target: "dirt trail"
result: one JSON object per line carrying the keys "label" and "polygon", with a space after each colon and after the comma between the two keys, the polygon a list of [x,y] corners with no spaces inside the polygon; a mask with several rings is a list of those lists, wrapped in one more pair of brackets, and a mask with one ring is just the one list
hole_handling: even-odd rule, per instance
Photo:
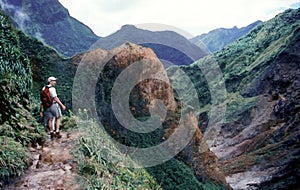
{"label": "dirt trail", "polygon": [[72,142],[81,135],[78,133],[72,133],[62,132],[62,138],[58,139],[56,138],[52,139],[54,140],[48,139],[43,146],[44,147],[39,146],[35,148],[30,147],[30,157],[32,160],[32,164],[24,174],[24,175],[18,178],[13,181],[2,189],[6,190],[13,190],[11,189],[20,190],[59,190],[67,190],[80,189],[80,186],[76,183],[75,179],[76,175],[76,166],[73,160],[72,154],[70,152],[72,148]]}

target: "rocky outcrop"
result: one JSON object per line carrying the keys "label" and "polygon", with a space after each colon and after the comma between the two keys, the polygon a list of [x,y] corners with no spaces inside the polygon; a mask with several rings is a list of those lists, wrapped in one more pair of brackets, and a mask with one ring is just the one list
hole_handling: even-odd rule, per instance
{"label": "rocky outcrop", "polygon": [[[171,86],[164,70],[163,66],[151,49],[140,46],[130,43],[126,43],[108,52],[100,49],[95,50],[79,55],[73,59],[76,64],[83,65],[90,67],[87,71],[101,67],[101,73],[94,74],[94,79],[92,71],[87,75],[78,75],[82,80],[93,81],[97,80],[97,86],[95,92],[95,96],[90,96],[87,89],[91,87],[88,83],[83,82],[85,90],[82,90],[81,95],[84,99],[95,98],[97,113],[101,122],[110,135],[120,143],[138,148],[145,148],[152,144],[159,145],[166,141],[169,147],[175,147],[172,149],[164,151],[175,155],[180,152],[177,158],[184,162],[192,168],[199,181],[203,183],[213,183],[226,188],[230,188],[226,182],[224,174],[218,169],[218,159],[213,152],[210,151],[203,137],[201,132],[197,127],[197,120],[192,111],[187,110],[180,112],[180,105],[175,100]],[[160,135],[158,140],[150,138],[138,132],[132,132],[136,128],[129,128],[133,119],[126,115],[128,110],[133,117],[140,121],[145,121],[150,120],[154,114],[162,123],[161,127],[157,128],[153,131],[144,130],[150,133],[154,133]],[[187,141],[187,145],[184,149],[178,146],[179,141]],[[122,106],[118,107],[122,102],[123,96],[128,96],[127,102]],[[178,141],[167,140],[176,133]],[[150,123],[149,127],[155,127],[156,122]],[[127,153],[135,157],[135,151]],[[83,102],[81,105],[89,106]],[[93,108],[88,111],[93,113]],[[129,136],[135,136],[130,140]],[[191,142],[187,140],[191,136]],[[95,82],[91,82],[93,87]],[[138,128],[143,126],[134,126]],[[118,93],[117,97],[114,93]],[[116,107],[113,106],[116,102]]]}

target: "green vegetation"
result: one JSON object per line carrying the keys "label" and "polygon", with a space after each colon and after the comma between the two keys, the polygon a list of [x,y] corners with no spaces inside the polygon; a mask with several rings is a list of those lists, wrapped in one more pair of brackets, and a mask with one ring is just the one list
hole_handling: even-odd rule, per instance
{"label": "green vegetation", "polygon": [[250,110],[255,106],[256,106],[257,101],[257,97],[246,98],[242,97],[239,93],[231,93],[229,94],[228,94],[226,103],[227,105],[226,109],[226,113],[225,118],[226,116],[226,122],[232,122],[238,119],[244,111],[249,110]]}
{"label": "green vegetation", "polygon": [[174,158],[172,159],[159,165],[148,168],[147,169],[150,174],[155,177],[156,181],[160,184],[162,185],[163,189],[178,190],[183,190],[181,189],[190,190],[196,189],[199,190],[225,190],[228,188],[212,183],[214,182],[209,182],[203,183],[199,182],[195,176],[194,173],[191,168],[186,165],[182,162]]}
{"label": "green vegetation", "polygon": [[18,142],[15,141],[15,139],[3,136],[0,136],[0,148],[1,146],[0,155],[0,178],[2,179],[0,182],[0,186],[2,180],[7,180],[11,176],[17,176],[21,175],[23,171],[27,168],[28,164],[28,157],[26,149],[23,145]]}
{"label": "green vegetation", "polygon": [[[269,69],[276,58],[284,49],[288,45],[293,42],[291,41],[299,28],[300,24],[300,17],[299,10],[288,10],[283,13],[278,15],[270,21],[261,24],[253,29],[245,36],[211,55],[205,57],[188,66],[184,66],[180,67],[189,77],[193,83],[197,92],[201,108],[205,107],[209,109],[212,100],[210,88],[208,82],[210,82],[216,90],[214,93],[217,93],[216,97],[220,97],[220,104],[227,104],[227,109],[226,114],[229,118],[226,120],[231,121],[236,118],[237,114],[242,112],[255,106],[256,100],[255,96],[261,93],[262,89],[258,87],[259,83],[258,79]],[[210,73],[203,74],[205,73],[199,68],[203,67],[208,68],[213,75],[214,68],[209,68],[212,66],[211,62],[218,64],[221,70],[228,94],[223,94],[222,88],[219,92],[218,89],[218,83],[221,82],[220,78],[215,78],[214,81],[207,81],[206,75],[210,75]],[[176,81],[181,81],[179,75],[178,77],[171,66],[167,70],[172,82],[174,81],[175,85],[182,88],[188,92],[190,89],[184,89],[186,85],[184,84],[177,85]]]}
{"label": "green vegetation", "polygon": [[265,70],[270,66],[270,64],[285,47],[294,33],[299,27],[300,23],[299,18],[299,11],[295,10],[288,10],[283,13],[278,15],[271,20],[260,25],[254,29],[247,35],[214,54],[215,58],[220,66],[224,75],[226,82],[226,87],[229,92],[234,92],[238,91],[242,93],[256,79],[260,77]]}
{"label": "green vegetation", "polygon": [[1,109],[0,116],[0,142],[1,146],[0,151],[0,175],[1,177],[0,184],[11,177],[19,175],[27,168],[28,164],[27,155],[24,147],[29,144],[40,143],[40,144],[44,141],[45,135],[43,128],[32,115],[30,102],[32,97],[31,93],[32,83],[30,62],[25,54],[21,51],[19,38],[15,29],[11,25],[6,17],[0,13],[0,75],[0,105]]}
{"label": "green vegetation", "polygon": [[[83,177],[78,181],[87,189],[162,189],[160,185],[155,180],[144,168],[140,169],[134,168],[134,161],[131,160],[129,156],[122,155],[102,128],[100,128],[96,122],[92,120],[86,120],[86,113],[84,112],[78,115],[84,116],[85,119],[80,119],[76,118],[78,128],[82,135],[76,144],[73,153],[78,164],[78,168],[79,174]],[[121,162],[131,163],[132,167],[123,167]]]}

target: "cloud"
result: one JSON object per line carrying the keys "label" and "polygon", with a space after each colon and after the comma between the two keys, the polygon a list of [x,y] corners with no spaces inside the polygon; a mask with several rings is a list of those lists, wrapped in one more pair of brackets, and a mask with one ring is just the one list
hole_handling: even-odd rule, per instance
{"label": "cloud", "polygon": [[290,5],[292,9],[293,7],[295,9],[300,7],[300,2],[295,2],[297,3],[294,3]]}
{"label": "cloud", "polygon": [[13,19],[17,24],[20,29],[26,33],[27,29],[26,26],[26,22],[31,20],[30,19],[29,16],[23,11],[22,7],[18,7],[10,4],[5,1],[1,0],[0,1],[0,5],[2,9],[8,11],[12,11],[14,12]]}
{"label": "cloud", "polygon": [[39,32],[37,32],[34,34],[35,38],[36,38],[44,44],[47,44],[45,39],[43,37],[41,33]]}
{"label": "cloud", "polygon": [[113,0],[109,1],[105,0],[59,0],[69,11],[71,15],[91,27],[94,32],[100,36],[104,36],[114,32],[126,24],[133,24],[156,23],[170,25],[179,28],[195,35],[198,35],[216,28],[225,27],[227,28],[235,26],[242,27],[258,20],[266,21],[275,16],[275,15],[292,6],[299,6],[299,0],[229,0],[225,1],[215,0],[180,0],[176,1],[172,0]]}
{"label": "cloud", "polygon": [[96,2],[103,6],[101,6],[102,10],[109,13],[120,11],[127,10],[137,5],[140,1],[136,0],[110,0],[108,4],[107,1],[108,0],[101,0]]}

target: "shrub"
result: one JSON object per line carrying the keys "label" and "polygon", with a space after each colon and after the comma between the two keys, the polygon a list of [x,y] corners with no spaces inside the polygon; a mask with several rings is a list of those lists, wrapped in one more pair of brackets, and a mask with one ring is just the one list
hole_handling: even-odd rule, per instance
{"label": "shrub", "polygon": [[[15,141],[12,138],[0,136],[0,177],[4,182],[10,178],[12,177],[19,176],[24,172],[28,165],[28,156],[26,150],[26,148],[24,147],[19,143]],[[1,179],[0,182],[1,184]]]}

